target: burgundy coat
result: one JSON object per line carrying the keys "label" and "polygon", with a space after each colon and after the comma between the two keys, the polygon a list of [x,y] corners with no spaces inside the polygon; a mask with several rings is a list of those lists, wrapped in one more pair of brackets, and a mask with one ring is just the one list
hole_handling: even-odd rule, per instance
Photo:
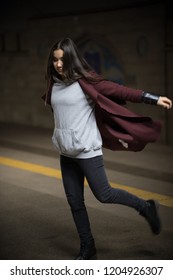
{"label": "burgundy coat", "polygon": [[[101,134],[103,142],[103,147],[108,149],[115,150],[141,151],[148,143],[157,141],[160,135],[161,129],[161,122],[152,120],[150,117],[137,114],[131,111],[122,105],[129,101],[139,103],[141,103],[142,90],[133,89],[123,86],[111,81],[104,80],[93,84],[89,83],[84,79],[79,79],[78,81],[81,87],[86,94],[94,101],[95,105],[95,113],[97,124]],[[45,94],[43,98],[47,104],[51,105],[51,96],[52,86],[51,84],[47,93],[47,99]],[[125,148],[122,142],[128,145]]]}

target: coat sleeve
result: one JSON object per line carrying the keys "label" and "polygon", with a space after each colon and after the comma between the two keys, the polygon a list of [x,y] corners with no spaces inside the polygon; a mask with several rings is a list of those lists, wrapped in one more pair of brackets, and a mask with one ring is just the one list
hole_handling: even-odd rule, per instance
{"label": "coat sleeve", "polygon": [[94,85],[95,89],[99,92],[105,96],[114,101],[118,100],[116,99],[123,101],[128,101],[137,103],[141,103],[142,102],[142,98],[143,90],[130,88],[119,84],[112,81],[107,80],[103,80],[96,83]]}

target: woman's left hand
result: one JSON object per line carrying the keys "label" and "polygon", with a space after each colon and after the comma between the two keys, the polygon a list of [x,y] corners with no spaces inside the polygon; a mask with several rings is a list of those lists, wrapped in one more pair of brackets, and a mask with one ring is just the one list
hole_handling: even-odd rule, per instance
{"label": "woman's left hand", "polygon": [[165,96],[160,96],[157,102],[157,105],[161,106],[167,109],[171,109],[172,107],[172,101],[170,99]]}

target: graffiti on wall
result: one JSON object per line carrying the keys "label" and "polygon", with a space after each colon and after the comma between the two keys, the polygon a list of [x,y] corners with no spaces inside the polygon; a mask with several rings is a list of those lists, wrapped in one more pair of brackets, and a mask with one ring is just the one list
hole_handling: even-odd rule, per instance
{"label": "graffiti on wall", "polygon": [[86,60],[93,68],[96,72],[102,74],[106,78],[110,80],[114,81],[120,84],[124,84],[124,76],[123,69],[122,65],[116,55],[107,42],[103,43],[96,39],[91,39],[86,36],[81,39],[77,41],[77,43],[81,52],[83,56]]}

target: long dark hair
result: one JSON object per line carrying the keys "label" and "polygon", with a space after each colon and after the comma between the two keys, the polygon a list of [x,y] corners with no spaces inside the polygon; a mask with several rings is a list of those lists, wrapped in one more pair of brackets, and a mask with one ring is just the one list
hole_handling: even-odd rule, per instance
{"label": "long dark hair", "polygon": [[84,78],[90,82],[96,82],[102,79],[100,75],[96,73],[95,72],[93,68],[88,64],[81,54],[77,46],[72,39],[67,37],[68,38],[65,38],[61,39],[54,44],[50,50],[47,66],[46,77],[48,84],[53,83],[53,78],[54,76],[60,79],[61,79],[61,76],[55,70],[53,66],[53,55],[54,51],[59,49],[63,50],[64,53],[63,58],[63,72],[65,76],[68,81],[73,82],[79,79],[80,78]]}

